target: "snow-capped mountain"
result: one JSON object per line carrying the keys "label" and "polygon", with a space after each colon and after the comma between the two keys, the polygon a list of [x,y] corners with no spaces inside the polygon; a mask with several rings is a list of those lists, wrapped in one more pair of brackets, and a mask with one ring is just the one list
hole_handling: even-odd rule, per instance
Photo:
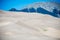
{"label": "snow-capped mountain", "polygon": [[59,3],[47,2],[36,2],[38,3],[34,3],[27,6],[22,9],[18,10],[17,10],[13,8],[8,11],[12,11],[25,12],[30,12],[28,13],[35,12],[45,14],[46,14],[56,17],[60,17],[60,4]]}

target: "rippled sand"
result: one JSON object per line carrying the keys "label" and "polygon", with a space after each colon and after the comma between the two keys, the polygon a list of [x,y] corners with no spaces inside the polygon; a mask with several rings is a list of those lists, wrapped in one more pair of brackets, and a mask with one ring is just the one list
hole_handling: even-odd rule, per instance
{"label": "rippled sand", "polygon": [[60,18],[57,18],[49,15],[45,15],[37,13],[31,13],[17,12],[10,12],[4,11],[0,11],[0,40],[60,40]]}

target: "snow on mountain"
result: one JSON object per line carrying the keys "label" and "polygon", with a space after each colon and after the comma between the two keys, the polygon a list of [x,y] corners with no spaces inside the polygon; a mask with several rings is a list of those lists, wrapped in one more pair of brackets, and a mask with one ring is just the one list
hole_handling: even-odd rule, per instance
{"label": "snow on mountain", "polygon": [[49,11],[52,12],[54,8],[58,8],[56,9],[60,10],[60,4],[59,3],[49,2],[38,2],[31,4],[24,8],[31,8],[32,7],[36,9],[39,7],[44,8],[44,9]]}

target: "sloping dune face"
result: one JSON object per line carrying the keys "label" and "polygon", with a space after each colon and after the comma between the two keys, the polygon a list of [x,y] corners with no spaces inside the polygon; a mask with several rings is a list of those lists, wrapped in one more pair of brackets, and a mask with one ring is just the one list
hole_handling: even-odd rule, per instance
{"label": "sloping dune face", "polygon": [[60,18],[53,17],[49,15],[40,14],[38,13],[32,13],[18,12],[10,12],[4,11],[0,11],[0,40],[60,40]]}

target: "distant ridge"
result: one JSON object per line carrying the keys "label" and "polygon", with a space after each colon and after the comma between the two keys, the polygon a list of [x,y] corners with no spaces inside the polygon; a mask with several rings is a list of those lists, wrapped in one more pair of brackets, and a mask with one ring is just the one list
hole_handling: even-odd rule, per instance
{"label": "distant ridge", "polygon": [[[27,7],[20,10],[18,10],[14,8],[9,9],[9,11],[13,11],[20,12],[27,12],[32,13],[32,12],[36,13],[34,12],[39,13],[46,14],[56,17],[60,17],[60,4],[56,3],[46,2],[39,2],[41,3],[37,2],[39,3],[35,3],[31,5],[27,6]],[[47,4],[47,5],[46,6],[46,4]]]}

